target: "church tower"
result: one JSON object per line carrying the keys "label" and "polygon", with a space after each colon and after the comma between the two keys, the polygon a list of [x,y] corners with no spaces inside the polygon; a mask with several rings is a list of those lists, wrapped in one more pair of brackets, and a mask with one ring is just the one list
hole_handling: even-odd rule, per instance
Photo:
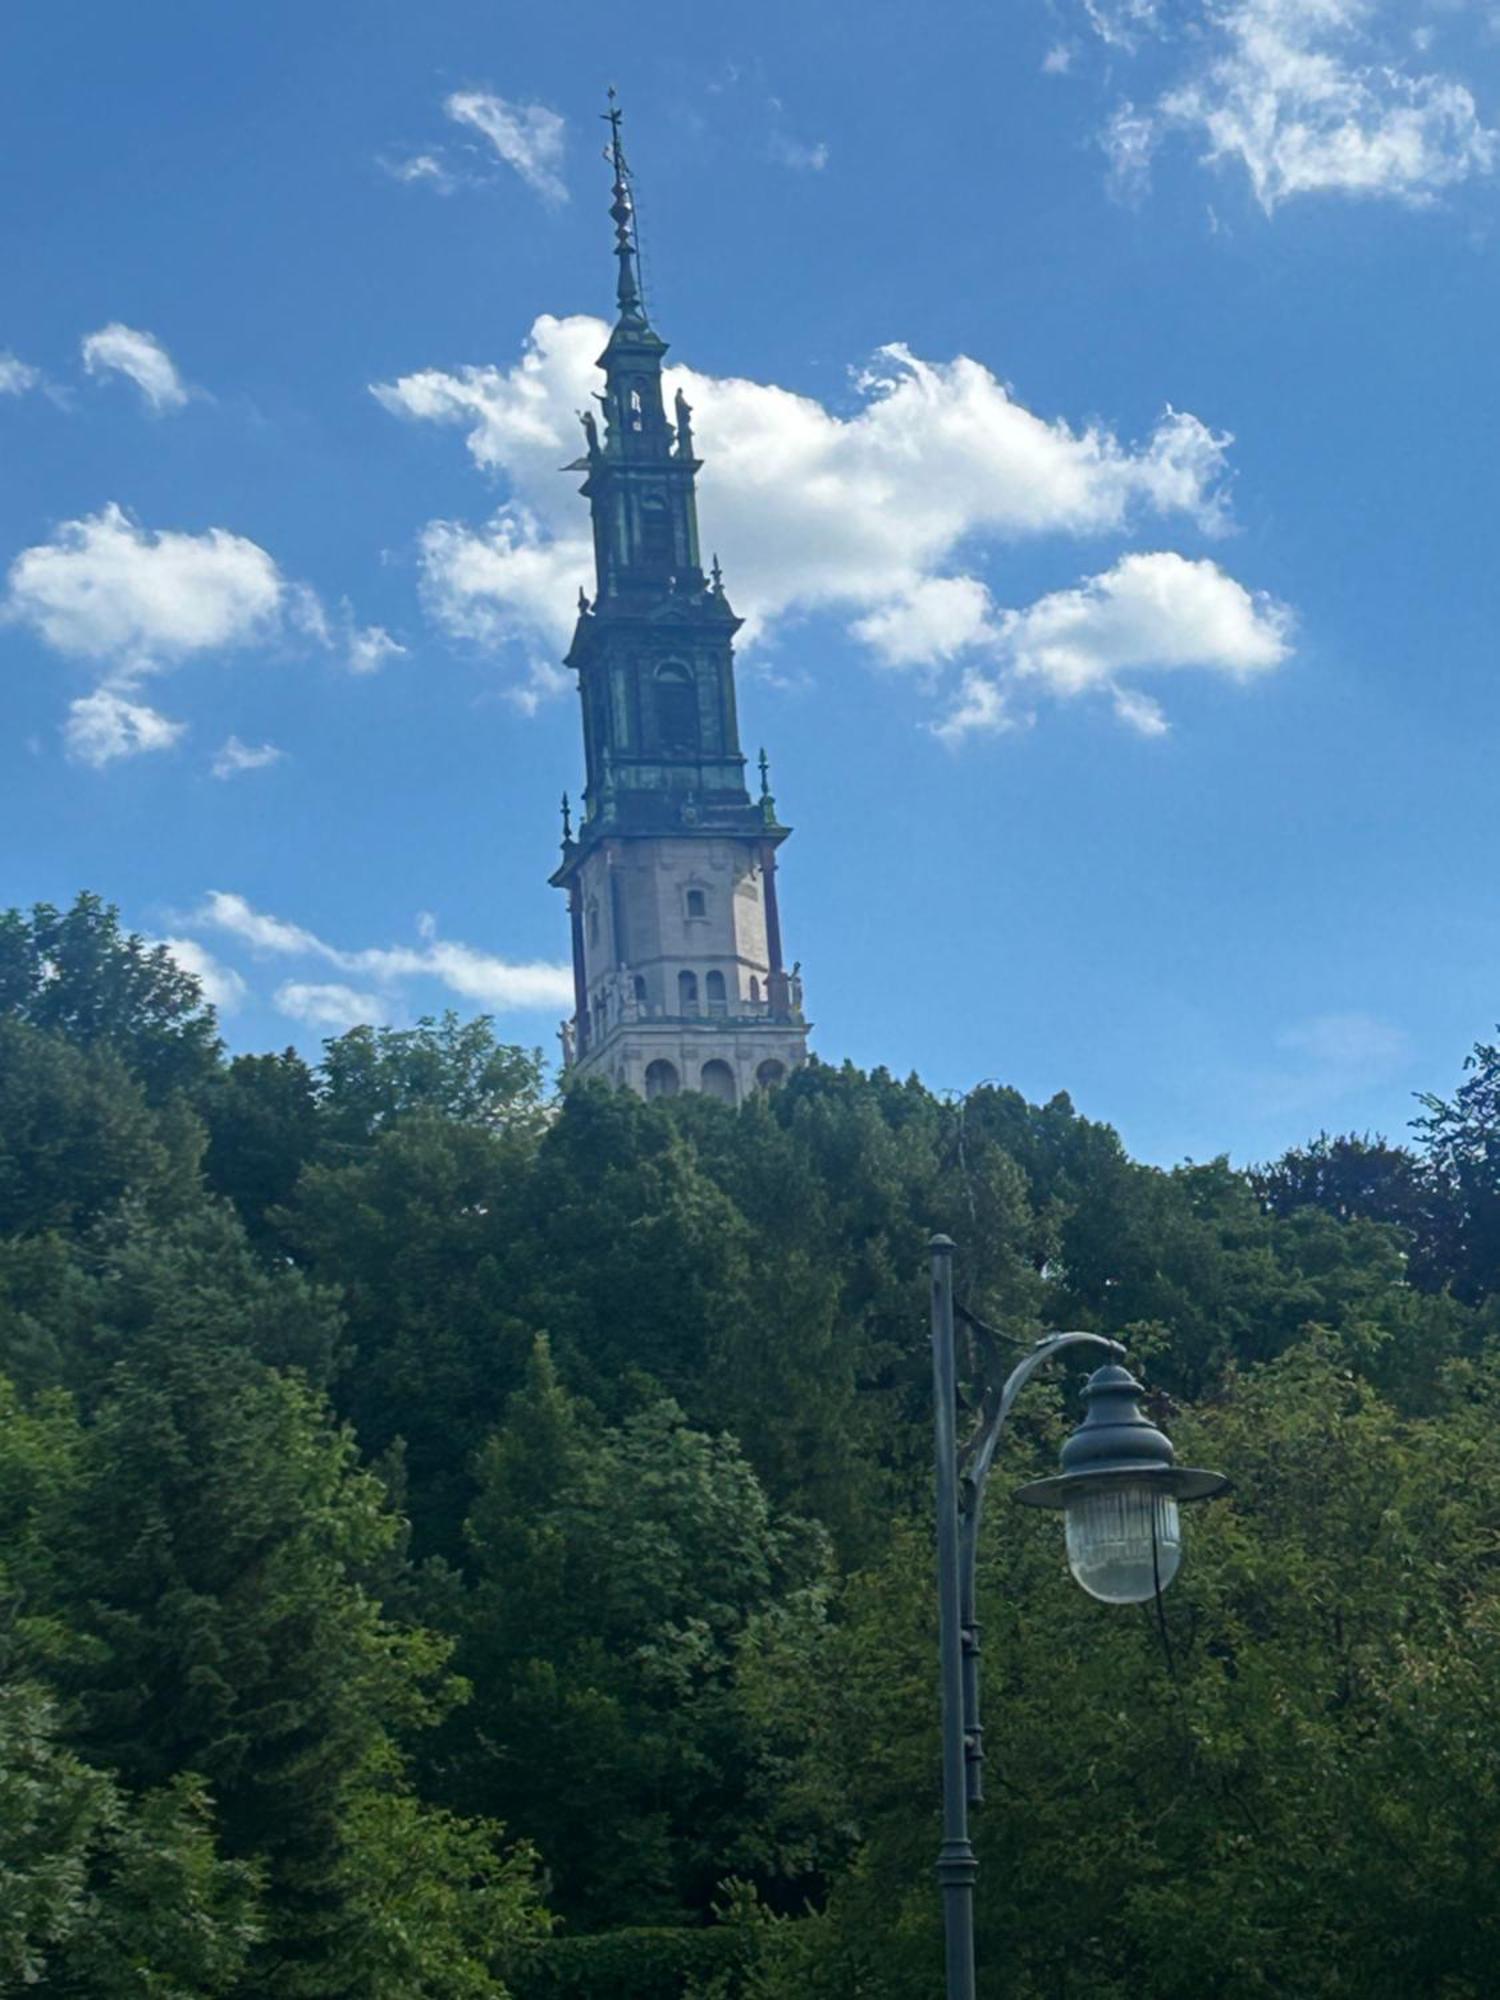
{"label": "church tower", "polygon": [[790,830],[779,823],[762,751],[758,799],[750,798],[738,730],[732,644],[740,622],[730,608],[716,557],[706,576],[699,551],[691,409],[679,391],[670,422],[663,401],[662,364],[667,345],[649,324],[642,295],[631,183],[611,92],[618,317],[603,354],[602,428],[592,411],[582,417],[587,454],[565,469],[582,472],[592,516],[597,594],[582,595],[567,664],[579,674],[587,781],[576,835],[565,798],[562,862],[550,880],[568,894],[576,1011],[562,1032],[569,1073],[598,1077],[648,1097],[697,1089],[737,1103],[755,1089],[777,1086],[807,1055],[799,977],[784,968],[776,888],[776,853]]}

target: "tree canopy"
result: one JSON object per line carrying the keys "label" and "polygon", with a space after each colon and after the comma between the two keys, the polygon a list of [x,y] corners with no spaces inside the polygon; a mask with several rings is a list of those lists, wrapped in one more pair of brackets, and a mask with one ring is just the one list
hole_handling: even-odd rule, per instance
{"label": "tree canopy", "polygon": [[[1041,1107],[990,1084],[953,1103],[913,1080],[816,1064],[738,1110],[700,1097],[648,1104],[591,1086],[549,1100],[539,1058],[457,1018],[336,1036],[315,1063],[293,1053],[227,1056],[195,982],[94,898],[0,917],[0,1990],[59,2000],[682,1996],[682,2000],[927,2000],[940,1983],[926,1236],[956,1237],[963,1302],[1022,1341],[1064,1324],[1124,1339],[1185,1452],[1233,1472],[1233,1498],[1189,1517],[1187,1562],[1157,1616],[1111,1612],[1070,1585],[1054,1522],[992,1504],[981,1553],[990,1800],[979,1817],[981,1990],[987,2000],[1488,1994],[1500,1901],[1500,1049],[1481,1043],[1450,1097],[1424,1100],[1405,1143],[1328,1133],[1258,1169],[1146,1167],[1062,1096]],[[996,1471],[1002,1487],[1051,1466],[1078,1375],[1030,1389]]]}

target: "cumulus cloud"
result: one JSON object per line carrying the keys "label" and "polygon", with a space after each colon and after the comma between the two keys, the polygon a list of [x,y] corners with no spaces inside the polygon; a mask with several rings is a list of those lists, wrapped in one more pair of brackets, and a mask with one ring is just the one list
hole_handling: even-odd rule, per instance
{"label": "cumulus cloud", "polygon": [[536,193],[549,203],[566,203],[569,194],[561,176],[566,130],[564,118],[540,104],[514,104],[489,91],[464,91],[451,94],[444,103],[447,117],[480,133],[502,161],[511,166]]}
{"label": "cumulus cloud", "polygon": [[290,981],[282,984],[275,993],[274,1004],[277,1010],[290,1018],[309,1024],[345,1030],[368,1024],[381,1024],[389,1019],[388,1003],[378,995],[359,991],[341,983],[310,983]]}
{"label": "cumulus cloud", "polygon": [[42,379],[39,371],[24,362],[8,351],[0,351],[0,395],[21,395],[39,387]]}
{"label": "cumulus cloud", "polygon": [[995,635],[990,594],[984,583],[967,575],[919,579],[901,597],[891,599],[851,628],[885,663],[894,666],[928,665],[952,658]]}
{"label": "cumulus cloud", "polygon": [[[1127,105],[1117,112],[1104,137],[1114,179],[1129,193],[1143,188],[1155,147],[1173,129],[1197,136],[1208,164],[1237,164],[1247,173],[1255,197],[1267,214],[1295,196],[1329,193],[1423,203],[1445,188],[1494,169],[1500,137],[1482,122],[1472,91],[1454,76],[1410,71],[1397,49],[1381,44],[1373,0],[1223,0],[1203,8],[1180,45],[1193,52],[1190,68],[1145,113]],[[1118,14],[1085,1],[1097,32],[1117,49],[1135,47],[1135,27],[1151,29],[1150,10],[1122,36]]]}
{"label": "cumulus cloud", "polygon": [[95,516],[63,523],[51,541],[23,551],[10,567],[8,615],[31,626],[55,651],[143,672],[180,661],[198,652],[242,645],[264,636],[282,608],[283,583],[274,560],[254,542],[217,527],[199,535],[166,531],[152,534],[111,503]]}
{"label": "cumulus cloud", "polygon": [[1120,720],[1144,735],[1161,735],[1169,726],[1157,700],[1121,679],[1131,673],[1200,669],[1243,681],[1279,666],[1290,651],[1291,613],[1265,594],[1252,594],[1209,559],[1191,560],[1171,551],[1125,555],[1110,571],[1044,597],[1022,610],[1003,613],[995,630],[993,666],[968,668],[959,700],[938,731],[951,741],[978,730],[1004,728],[1015,720],[1017,702],[1042,694],[1065,701],[1089,694],[1108,695]]}
{"label": "cumulus cloud", "polygon": [[198,941],[190,938],[170,936],[161,940],[178,966],[198,980],[206,1000],[218,1013],[232,1013],[243,1004],[248,992],[247,984],[239,973],[224,965]]}
{"label": "cumulus cloud", "polygon": [[212,891],[184,923],[190,928],[207,929],[239,940],[257,954],[310,959],[372,982],[388,995],[410,980],[433,980],[450,993],[495,1012],[535,1010],[568,1005],[572,992],[572,971],[564,964],[536,961],[511,961],[457,941],[440,938],[430,918],[419,925],[420,944],[346,949],[334,946],[306,929],[254,908],[244,897],[232,892]]}
{"label": "cumulus cloud", "polygon": [[187,726],[107,685],[71,702],[62,732],[66,753],[71,759],[97,769],[126,757],[169,749],[185,734]]}
{"label": "cumulus cloud", "polygon": [[[1211,534],[1224,525],[1227,439],[1188,413],[1168,409],[1144,441],[1129,444],[1100,424],[1077,426],[1030,412],[985,365],[969,358],[931,364],[895,343],[858,380],[856,406],[846,415],[775,385],[669,369],[667,394],[682,386],[695,412],[695,436],[712,469],[700,496],[706,544],[732,551],[731,594],[751,646],[783,617],[823,609],[846,615],[881,658],[899,664],[934,665],[981,635],[988,612],[984,584],[954,566],[977,547],[1030,536],[1121,532],[1141,517],[1176,516]],[[372,390],[399,417],[460,427],[476,464],[504,479],[509,494],[488,524],[432,521],[420,537],[424,591],[431,614],[449,633],[489,645],[516,644],[530,661],[567,643],[577,589],[593,581],[587,512],[557,468],[577,447],[577,414],[598,382],[594,363],[608,332],[597,318],[542,316],[515,366],[420,371]]]}
{"label": "cumulus cloud", "polygon": [[167,350],[153,334],[115,322],[83,338],[82,353],[85,369],[92,375],[121,374],[134,383],[151,410],[158,414],[183,407],[191,396]]}
{"label": "cumulus cloud", "polygon": [[112,502],[96,515],[61,524],[50,541],[25,550],[12,562],[0,617],[30,627],[53,651],[103,669],[103,684],[94,694],[74,703],[66,733],[70,753],[94,765],[168,746],[182,730],[134,698],[143,679],[203,655],[232,653],[297,636],[340,656],[354,673],[369,673],[405,649],[381,627],[359,627],[346,599],[331,619],[313,589],[288,579],[268,552],[252,540],[218,527],[199,533],[149,530]]}
{"label": "cumulus cloud", "polygon": [[283,759],[285,753],[278,746],[268,743],[255,746],[245,744],[235,735],[231,735],[215,754],[211,767],[212,775],[217,779],[223,780],[250,771],[265,768]]}

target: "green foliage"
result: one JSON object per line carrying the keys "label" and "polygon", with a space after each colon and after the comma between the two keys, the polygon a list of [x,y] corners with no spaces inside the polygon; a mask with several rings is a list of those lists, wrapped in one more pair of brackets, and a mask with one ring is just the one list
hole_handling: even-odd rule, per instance
{"label": "green foliage", "polygon": [[464,1820],[421,1802],[397,1773],[385,1782],[367,1783],[356,1791],[344,1824],[346,1845],[340,1869],[346,1894],[341,1975],[361,2000],[506,2000],[508,1989],[495,1968],[521,1938],[545,1935],[549,1925],[536,1900],[532,1855],[523,1848],[505,1848],[498,1824]]}
{"label": "green foliage", "polygon": [[159,1215],[179,1211],[195,1199],[201,1133],[179,1104],[153,1111],[134,1076],[107,1046],[79,1047],[57,1034],[0,1014],[0,1236],[83,1230],[128,1196]]}
{"label": "green foliage", "polygon": [[631,2000],[926,2000],[941,1987],[925,1243],[935,1227],[959,1240],[962,1303],[1016,1341],[1067,1324],[1126,1338],[1183,1453],[1233,1472],[1233,1499],[1188,1515],[1188,1561],[1157,1616],[1109,1611],[1070,1584],[1055,1521],[1006,1509],[1003,1488],[1052,1463],[1077,1377],[1032,1384],[1007,1435],[981,1551],[988,1801],[978,1819],[983,2000],[1253,2000],[1490,1993],[1500,1907],[1500,1051],[1481,1045],[1452,1099],[1429,1098],[1409,1148],[1325,1135],[1251,1175],[1216,1160],[1167,1172],[1133,1163],[1110,1128],[993,1085],[944,1103],[917,1082],[814,1064],[739,1111],[699,1097],[649,1105],[590,1086],[545,1107],[537,1058],[455,1018],[334,1038],[314,1065],[291,1053],[224,1060],[195,983],[89,898],[0,919],[0,1473],[0,1988],[55,2000]]}
{"label": "green foliage", "polygon": [[62,1745],[55,1706],[36,1684],[0,1681],[0,1991],[23,1989],[43,2000],[122,2000],[142,1994],[153,2000],[202,2000],[232,1992],[259,1934],[255,1870],[216,1854],[211,1809],[202,1785],[189,1776],[133,1801],[104,1773],[87,1765]]}
{"label": "green foliage", "polygon": [[467,1774],[466,1805],[498,1805],[548,1860],[557,1909],[591,1925],[704,1907],[726,1866],[784,1879],[814,1866],[818,1828],[764,1810],[776,1734],[742,1697],[738,1675],[768,1618],[809,1642],[823,1636],[818,1593],[828,1573],[824,1538],[804,1524],[777,1517],[732,1439],[695,1432],[673,1402],[652,1401],[617,1427],[602,1424],[566,1394],[542,1343],[499,1431],[481,1454],[478,1491],[468,1528],[475,1582],[462,1610],[459,1663],[475,1685],[475,1700],[450,1724],[450,1761]]}
{"label": "green foliage", "polygon": [[362,1157],[342,1165],[309,1165],[282,1223],[282,1235],[305,1269],[340,1288],[354,1362],[336,1389],[341,1411],[354,1422],[367,1450],[378,1455],[402,1439],[421,1550],[457,1558],[471,1488],[470,1461],[521,1375],[532,1336],[518,1312],[524,1241],[518,1243],[518,1183],[530,1155],[513,1137],[423,1113],[378,1132]]}
{"label": "green foliage", "polygon": [[414,1028],[358,1027],[327,1043],[319,1077],[319,1094],[327,1126],[334,1138],[348,1144],[364,1141],[393,1120],[421,1111],[492,1131],[536,1130],[539,1122],[542,1078],[541,1054],[497,1043],[487,1016],[464,1023],[451,1010],[439,1019],[424,1018]]}
{"label": "green foliage", "polygon": [[1429,1094],[1422,1099],[1424,1114],[1415,1122],[1424,1144],[1428,1171],[1444,1197],[1450,1222],[1452,1281],[1457,1294],[1475,1302],[1500,1291],[1500,1045],[1480,1043],[1466,1058],[1464,1079],[1450,1102]]}
{"label": "green foliage", "polygon": [[695,1996],[744,1994],[743,1978],[755,1940],[733,1928],[688,1929],[633,1926],[595,1937],[561,1937],[523,1948],[505,1958],[505,1972],[514,2000],[669,2000],[695,2000]]}
{"label": "green foliage", "polygon": [[230,1202],[254,1241],[275,1243],[268,1217],[291,1198],[303,1168],[320,1153],[321,1131],[316,1073],[291,1049],[279,1054],[237,1056],[200,1094],[199,1105],[209,1134],[203,1168],[207,1184]]}
{"label": "green foliage", "polygon": [[40,903],[28,915],[18,910],[0,912],[0,1019],[11,1018],[62,1036],[81,1048],[108,1048],[129,1068],[151,1102],[159,1102],[176,1090],[191,1090],[211,1076],[219,1051],[215,1020],[196,980],[176,964],[167,948],[121,931],[117,909],[86,893],[66,913]]}

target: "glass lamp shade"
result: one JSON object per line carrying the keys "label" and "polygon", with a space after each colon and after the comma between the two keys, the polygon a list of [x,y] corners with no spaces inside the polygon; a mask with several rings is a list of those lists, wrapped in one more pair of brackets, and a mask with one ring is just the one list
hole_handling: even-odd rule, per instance
{"label": "glass lamp shade", "polygon": [[1106,1603],[1120,1604],[1150,1601],[1171,1582],[1181,1564],[1182,1548],[1178,1499],[1159,1482],[1141,1480],[1078,1490],[1065,1503],[1066,1552],[1073,1577],[1088,1594]]}

